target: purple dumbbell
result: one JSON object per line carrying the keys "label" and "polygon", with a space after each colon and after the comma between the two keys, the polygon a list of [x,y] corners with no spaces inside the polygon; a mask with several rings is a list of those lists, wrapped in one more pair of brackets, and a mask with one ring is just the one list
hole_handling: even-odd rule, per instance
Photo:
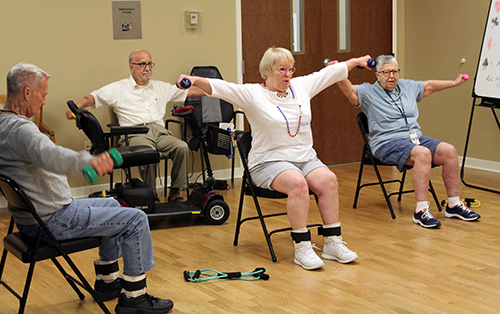
{"label": "purple dumbbell", "polygon": [[183,78],[180,82],[181,87],[185,89],[187,89],[191,87],[191,82],[189,78]]}

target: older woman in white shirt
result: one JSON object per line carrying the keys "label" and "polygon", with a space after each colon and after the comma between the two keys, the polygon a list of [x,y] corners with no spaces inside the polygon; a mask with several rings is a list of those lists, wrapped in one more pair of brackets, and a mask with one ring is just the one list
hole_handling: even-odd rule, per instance
{"label": "older woman in white shirt", "polygon": [[310,126],[311,116],[310,99],[326,88],[339,81],[346,79],[350,70],[357,66],[366,67],[369,56],[355,58],[334,65],[330,65],[317,72],[301,77],[291,78],[295,70],[293,56],[288,49],[272,47],[266,51],[261,61],[259,69],[264,82],[257,84],[234,84],[222,80],[180,75],[178,82],[187,77],[193,85],[201,89],[207,94],[239,105],[243,110],[251,126],[252,136],[252,147],[248,160],[253,179],[258,186],[276,190],[288,195],[286,208],[292,231],[291,235],[295,245],[295,263],[308,270],[320,268],[325,264],[314,252],[311,242],[310,231],[306,228],[309,208],[309,189],[318,196],[318,205],[324,225],[322,229],[324,238],[323,258],[345,263],[352,262],[357,258],[357,254],[348,249],[342,239],[340,230],[338,184],[336,175],[318,159],[313,146],[313,140]]}

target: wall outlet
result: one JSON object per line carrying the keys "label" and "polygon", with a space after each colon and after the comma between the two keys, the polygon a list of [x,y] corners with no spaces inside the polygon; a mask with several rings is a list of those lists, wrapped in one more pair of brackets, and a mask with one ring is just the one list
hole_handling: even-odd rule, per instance
{"label": "wall outlet", "polygon": [[88,152],[90,153],[92,146],[92,145],[91,141],[84,141],[84,149]]}

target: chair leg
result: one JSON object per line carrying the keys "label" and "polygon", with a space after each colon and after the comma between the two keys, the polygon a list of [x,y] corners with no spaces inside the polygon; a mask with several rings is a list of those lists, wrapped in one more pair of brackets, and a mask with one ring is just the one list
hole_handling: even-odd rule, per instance
{"label": "chair leg", "polygon": [[20,314],[24,313],[24,311],[26,306],[29,290],[29,289],[34,271],[35,263],[33,260],[30,264],[27,275],[24,287],[23,294],[20,300],[20,304],[18,312]]}
{"label": "chair leg", "polygon": [[361,188],[361,184],[363,169],[364,168],[363,159],[362,159],[360,163],[360,167],[358,177],[356,189],[355,196],[353,204],[353,208],[357,208],[357,204]]}
{"label": "chair leg", "polygon": [[404,171],[402,175],[402,177],[400,181],[400,186],[398,196],[398,202],[401,202],[402,196],[406,177],[406,171]]}
{"label": "chair leg", "polygon": [[392,206],[391,202],[386,190],[381,176],[378,170],[378,168],[374,163],[373,166],[377,177],[385,199],[390,211],[391,215],[391,216],[394,220],[396,217],[394,212]]}
{"label": "chair leg", "polygon": [[[8,252],[4,247],[0,264],[0,282],[2,282],[3,272],[5,265]],[[7,233],[7,235],[12,233],[14,225],[14,220],[12,216],[11,218]]]}
{"label": "chair leg", "polygon": [[231,182],[233,185],[234,181],[234,174],[235,160],[235,156],[233,156],[232,159],[231,174]]}
{"label": "chair leg", "polygon": [[[98,304],[102,311],[107,314],[111,314],[100,298],[95,294],[95,292],[83,275],[68,255],[64,253],[63,257],[68,264],[76,275],[78,277],[79,281],[78,281],[72,277],[63,270],[67,277],[67,280],[73,282],[72,287],[77,290],[74,290],[79,292],[79,289],[73,283],[77,283],[83,287],[87,292],[89,292],[94,299]],[[83,294],[81,300],[83,300],[85,297]],[[57,261],[56,267],[58,263],[60,265]]]}
{"label": "chair leg", "polygon": [[273,262],[276,262],[277,260],[271,240],[270,235],[267,229],[261,209],[257,198],[255,195],[255,192],[253,192],[252,195],[256,209],[258,213],[258,215],[268,246],[271,256]]}
{"label": "chair leg", "polygon": [[8,251],[4,248],[3,251],[0,264],[0,282],[2,282],[3,271],[6,263],[6,259]]}
{"label": "chair leg", "polygon": [[51,258],[52,261],[56,267],[66,280],[76,293],[81,301],[82,300],[85,298],[85,297],[81,291],[78,288],[75,283],[71,278],[69,275],[57,260],[56,258]]}
{"label": "chair leg", "polygon": [[239,245],[238,244],[238,240],[241,227],[241,220],[243,207],[243,203],[245,195],[246,179],[245,175],[242,180],[242,184],[240,196],[238,212],[236,224],[235,234],[233,244],[235,246]]}
{"label": "chair leg", "polygon": [[166,200],[167,196],[167,178],[168,164],[168,160],[169,159],[165,158],[165,162],[164,175],[165,179],[164,177],[164,197]]}

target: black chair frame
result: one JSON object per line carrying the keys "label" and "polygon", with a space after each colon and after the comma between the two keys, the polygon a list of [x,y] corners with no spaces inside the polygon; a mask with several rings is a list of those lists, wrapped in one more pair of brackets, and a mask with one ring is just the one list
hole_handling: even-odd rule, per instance
{"label": "black chair frame", "polygon": [[[368,123],[366,115],[361,111],[357,116],[357,121],[363,140],[363,151],[361,159],[356,189],[353,205],[353,208],[357,208],[359,194],[362,188],[369,186],[378,185],[380,186],[392,218],[396,218],[390,198],[391,196],[398,195],[397,201],[400,202],[403,194],[411,193],[415,190],[404,190],[404,186],[407,170],[403,171],[402,174],[401,179],[387,180],[383,180],[378,168],[380,166],[390,166],[394,167],[397,165],[384,163],[373,156],[369,143],[367,134],[369,134]],[[378,180],[375,182],[361,184],[362,180],[364,165],[372,165]],[[443,210],[432,184],[431,181],[429,181],[429,192],[431,193],[439,211]],[[399,183],[399,187],[398,192],[388,193],[385,185],[391,183]]]}
{"label": "black chair frame", "polygon": [[[28,212],[35,218],[38,223],[39,227],[36,238],[28,238],[19,231],[14,232],[14,220],[13,216],[11,217],[7,234],[3,239],[4,247],[0,264],[0,283],[19,300],[20,304],[18,313],[24,313],[36,262],[48,259],[50,259],[78,296],[80,300],[84,300],[85,296],[78,287],[79,286],[88,292],[95,300],[104,313],[111,313],[95,293],[93,289],[69,256],[69,254],[95,248],[101,245],[102,241],[100,237],[91,237],[57,241],[38,214],[32,203],[18,184],[6,176],[0,175],[0,184],[1,190],[8,202],[9,206],[24,210]],[[8,251],[22,262],[29,265],[22,296],[18,293],[2,278],[7,259]],[[77,277],[68,274],[56,258],[62,256]]]}
{"label": "black chair frame", "polygon": [[[273,234],[286,231],[291,231],[292,227],[280,228],[269,231],[264,220],[267,218],[287,215],[287,211],[283,212],[268,214],[264,215],[260,206],[258,199],[258,197],[276,199],[283,199],[288,197],[286,194],[273,190],[257,187],[252,180],[247,163],[248,156],[251,146],[251,134],[249,131],[236,134],[236,140],[239,152],[244,169],[239,204],[234,241],[233,240],[233,245],[237,247],[241,226],[244,222],[259,219],[273,262],[278,261],[272,244],[271,237]],[[242,219],[243,206],[245,195],[251,196],[253,200],[257,212],[257,216],[249,216]],[[308,224],[307,228],[318,227],[318,234],[321,227],[322,229],[322,224]],[[317,196],[313,194],[317,202]]]}

